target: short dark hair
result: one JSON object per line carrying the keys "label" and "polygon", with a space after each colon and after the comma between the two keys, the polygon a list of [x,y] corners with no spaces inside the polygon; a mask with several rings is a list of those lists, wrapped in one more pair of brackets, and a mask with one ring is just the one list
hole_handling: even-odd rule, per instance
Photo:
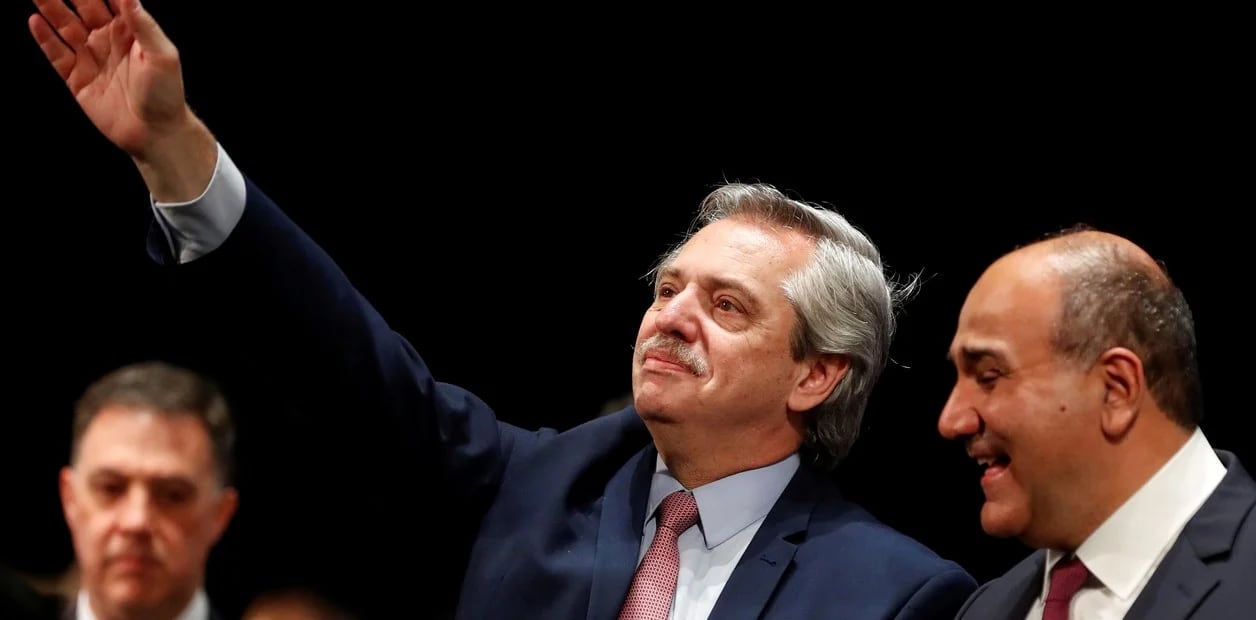
{"label": "short dark hair", "polygon": [[233,453],[235,432],[226,398],[215,382],[197,372],[161,361],[147,361],[124,366],[108,373],[90,384],[75,404],[71,450],[72,460],[76,460],[82,439],[88,427],[102,409],[114,405],[149,408],[162,415],[194,417],[202,423],[210,438],[213,456],[220,482],[225,486],[231,484],[234,473]]}

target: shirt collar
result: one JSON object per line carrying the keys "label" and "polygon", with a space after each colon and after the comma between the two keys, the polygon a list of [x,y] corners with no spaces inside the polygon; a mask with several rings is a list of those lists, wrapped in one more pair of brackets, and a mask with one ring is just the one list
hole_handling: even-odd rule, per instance
{"label": "shirt collar", "polygon": [[[209,606],[207,596],[203,589],[198,589],[188,605],[174,620],[209,620]],[[92,610],[86,590],[80,590],[78,594],[75,608],[76,620],[98,620]]]}
{"label": "shirt collar", "polygon": [[[767,514],[796,472],[801,462],[799,455],[795,453],[780,461],[767,466],[738,473],[692,489],[699,510],[701,530],[708,550],[714,548]],[[652,520],[659,505],[672,492],[685,489],[671,474],[659,455],[652,481],[644,526]]]}
{"label": "shirt collar", "polygon": [[[1224,477],[1225,469],[1201,431],[1197,428],[1188,440],[1148,481],[1087,538],[1076,551],[1077,556],[1100,582],[1123,600],[1128,600],[1158,564],[1187,523]],[[1066,553],[1053,549],[1047,551],[1042,593],[1047,591],[1051,569]]]}

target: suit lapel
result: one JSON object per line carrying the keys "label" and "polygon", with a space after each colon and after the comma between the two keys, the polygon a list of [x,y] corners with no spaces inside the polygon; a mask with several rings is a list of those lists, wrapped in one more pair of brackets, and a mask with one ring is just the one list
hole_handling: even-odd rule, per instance
{"label": "suit lapel", "polygon": [[1045,566],[1045,551],[1036,551],[1016,565],[1003,576],[992,582],[979,593],[961,617],[978,619],[999,618],[1020,619],[1026,617],[1030,608],[1042,591],[1043,577]]}
{"label": "suit lapel", "polygon": [[710,619],[752,619],[760,617],[764,607],[778,586],[782,576],[791,563],[799,541],[804,537],[819,495],[820,476],[802,465],[768,514],[743,554],[710,614]]}
{"label": "suit lapel", "polygon": [[1218,577],[1209,564],[1223,561],[1229,554],[1238,529],[1256,501],[1252,480],[1231,452],[1216,451],[1228,471],[1212,494],[1186,526],[1126,616],[1130,619],[1155,619],[1176,620],[1188,617],[1192,612],[1217,585]]}
{"label": "suit lapel", "polygon": [[650,486],[658,452],[651,445],[634,456],[613,476],[607,485],[600,512],[588,613],[590,619],[616,619],[622,605],[636,568]]}
{"label": "suit lapel", "polygon": [[1035,555],[1035,567],[1024,574],[1019,582],[1013,584],[1012,589],[1007,592],[1004,608],[1012,610],[1011,618],[1022,618],[1027,615],[1031,606],[1042,592],[1043,574],[1045,567],[1045,556]]}
{"label": "suit lapel", "polygon": [[[752,620],[759,617],[766,603],[776,588],[783,573],[790,564],[797,546],[779,534],[791,528],[783,527],[769,538],[762,540],[757,535],[723,589],[709,618],[724,620],[741,619]],[[804,529],[807,515],[795,515],[790,521],[802,521]],[[764,530],[769,525],[765,521]]]}
{"label": "suit lapel", "polygon": [[1209,572],[1185,537],[1179,537],[1141,594],[1136,600],[1126,616],[1129,620],[1142,619],[1179,619],[1188,617],[1203,599],[1218,584],[1218,578]]}

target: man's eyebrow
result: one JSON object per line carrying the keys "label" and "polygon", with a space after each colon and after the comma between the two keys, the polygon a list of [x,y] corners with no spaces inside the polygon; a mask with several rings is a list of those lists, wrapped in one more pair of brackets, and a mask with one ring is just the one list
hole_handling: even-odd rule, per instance
{"label": "man's eyebrow", "polygon": [[111,468],[102,468],[91,471],[87,476],[87,480],[93,482],[99,482],[104,480],[123,479],[127,477],[119,471]]}
{"label": "man's eyebrow", "polygon": [[737,292],[753,301],[759,298],[743,281],[736,279],[714,275],[704,278],[706,284],[709,289],[714,290],[729,289]]}
{"label": "man's eyebrow", "polygon": [[[1005,363],[1007,359],[1003,351],[993,347],[988,346],[970,345],[965,345],[960,348],[960,357],[965,364],[974,364],[986,358],[991,358],[997,363]],[[946,354],[946,358],[949,362],[956,363],[955,355],[952,351],[948,350]]]}
{"label": "man's eyebrow", "polygon": [[[146,483],[158,485],[195,485],[192,478],[183,474],[170,474],[164,475],[146,476],[144,479]],[[114,480],[130,480],[132,477],[119,470],[109,467],[105,467],[92,471],[87,477],[87,481],[96,482]]]}
{"label": "man's eyebrow", "polygon": [[655,276],[653,284],[656,290],[661,285],[664,280],[673,279],[679,279],[682,274],[680,270],[673,265],[669,265],[658,270]]}
{"label": "man's eyebrow", "polygon": [[[731,289],[739,292],[747,296],[756,297],[750,288],[742,279],[718,275],[706,275],[698,277],[704,287],[711,290],[726,289]],[[668,279],[678,279],[682,280],[686,278],[686,273],[680,268],[672,266],[659,270],[659,280]]]}

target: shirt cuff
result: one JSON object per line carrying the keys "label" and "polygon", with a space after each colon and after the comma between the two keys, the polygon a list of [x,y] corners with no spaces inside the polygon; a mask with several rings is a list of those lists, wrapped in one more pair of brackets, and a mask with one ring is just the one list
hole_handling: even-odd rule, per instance
{"label": "shirt cuff", "polygon": [[174,203],[150,201],[157,222],[166,237],[173,257],[181,264],[197,259],[213,251],[225,241],[242,217],[246,201],[246,189],[244,177],[219,142],[217,149],[217,160],[213,176],[204,192],[193,201]]}

